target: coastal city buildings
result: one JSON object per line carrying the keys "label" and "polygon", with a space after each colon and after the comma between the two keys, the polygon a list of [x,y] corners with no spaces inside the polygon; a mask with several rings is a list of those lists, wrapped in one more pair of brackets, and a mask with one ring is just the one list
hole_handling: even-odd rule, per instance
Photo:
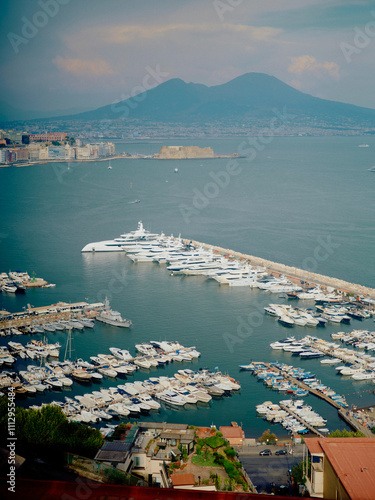
{"label": "coastal city buildings", "polygon": [[106,142],[82,144],[80,140],[71,139],[68,141],[67,133],[51,133],[29,134],[18,132],[0,130],[2,145],[0,152],[0,164],[14,164],[32,162],[58,160],[62,161],[87,160],[92,160],[109,157],[115,155],[115,145],[110,142]]}

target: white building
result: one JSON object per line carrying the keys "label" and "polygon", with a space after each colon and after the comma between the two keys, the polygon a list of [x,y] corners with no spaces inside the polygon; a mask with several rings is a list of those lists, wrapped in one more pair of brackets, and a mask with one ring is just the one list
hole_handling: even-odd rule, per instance
{"label": "white building", "polygon": [[7,154],[7,150],[5,148],[1,148],[3,149],[0,149],[0,163],[4,163],[6,162]]}
{"label": "white building", "polygon": [[81,147],[77,147],[76,150],[76,159],[78,160],[80,159],[85,160],[90,159],[90,147],[88,146],[85,146]]}

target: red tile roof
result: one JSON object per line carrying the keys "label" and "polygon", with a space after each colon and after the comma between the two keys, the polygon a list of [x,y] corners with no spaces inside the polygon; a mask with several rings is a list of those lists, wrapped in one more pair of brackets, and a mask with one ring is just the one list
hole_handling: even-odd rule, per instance
{"label": "red tile roof", "polygon": [[323,453],[323,451],[319,443],[321,439],[322,438],[304,438],[305,443],[309,450],[311,454]]}
{"label": "red tile roof", "polygon": [[179,473],[171,475],[171,478],[173,486],[173,487],[178,486],[191,485],[195,485],[195,481],[194,476],[192,473]]}
{"label": "red tile roof", "polygon": [[226,426],[222,426],[218,429],[222,432],[224,438],[229,438],[227,439],[234,438],[242,438],[242,440],[245,436],[244,432],[241,427],[237,426],[238,427]]}
{"label": "red tile roof", "polygon": [[[335,471],[346,491],[352,500],[373,500],[375,496],[375,438],[325,438],[316,440]],[[308,438],[305,441],[311,452],[310,443],[314,438]]]}

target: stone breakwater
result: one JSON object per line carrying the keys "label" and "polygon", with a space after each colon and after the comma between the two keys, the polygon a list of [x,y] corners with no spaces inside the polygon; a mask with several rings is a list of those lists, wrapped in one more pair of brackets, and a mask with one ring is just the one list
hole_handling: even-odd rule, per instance
{"label": "stone breakwater", "polygon": [[326,276],[320,274],[274,262],[258,257],[237,252],[217,246],[207,244],[192,240],[184,239],[185,244],[192,244],[197,247],[201,246],[207,249],[211,249],[216,252],[231,258],[236,258],[248,261],[252,265],[265,267],[270,273],[285,274],[290,280],[299,282],[303,281],[312,284],[318,284],[322,286],[331,287],[339,291],[346,293],[351,293],[358,296],[365,296],[375,300],[375,289],[356,284],[350,283],[339,279]]}

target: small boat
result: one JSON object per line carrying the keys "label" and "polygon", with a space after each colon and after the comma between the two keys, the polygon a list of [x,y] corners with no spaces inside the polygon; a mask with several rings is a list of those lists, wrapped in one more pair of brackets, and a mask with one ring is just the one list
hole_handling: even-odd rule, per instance
{"label": "small boat", "polygon": [[247,365],[239,365],[240,369],[246,371],[250,371],[254,369],[254,367],[253,363],[251,363]]}
{"label": "small boat", "polygon": [[176,173],[178,173],[178,168],[175,168],[174,171]]}
{"label": "small boat", "polygon": [[127,203],[129,204],[135,204],[140,202],[141,201],[137,199],[129,202]]}
{"label": "small boat", "polygon": [[110,162],[109,160],[108,169],[112,169],[112,167]]}
{"label": "small boat", "polygon": [[126,350],[114,347],[110,347],[112,348],[109,348],[110,352],[117,358],[123,361],[131,361],[133,358],[134,357],[130,354],[128,350]]}
{"label": "small boat", "polygon": [[283,315],[278,318],[278,322],[282,324],[283,326],[292,327],[295,323],[295,321],[290,317],[286,315]]}
{"label": "small boat", "polygon": [[90,382],[92,378],[92,374],[82,369],[77,368],[76,370],[75,368],[71,374],[72,378],[80,382]]}

